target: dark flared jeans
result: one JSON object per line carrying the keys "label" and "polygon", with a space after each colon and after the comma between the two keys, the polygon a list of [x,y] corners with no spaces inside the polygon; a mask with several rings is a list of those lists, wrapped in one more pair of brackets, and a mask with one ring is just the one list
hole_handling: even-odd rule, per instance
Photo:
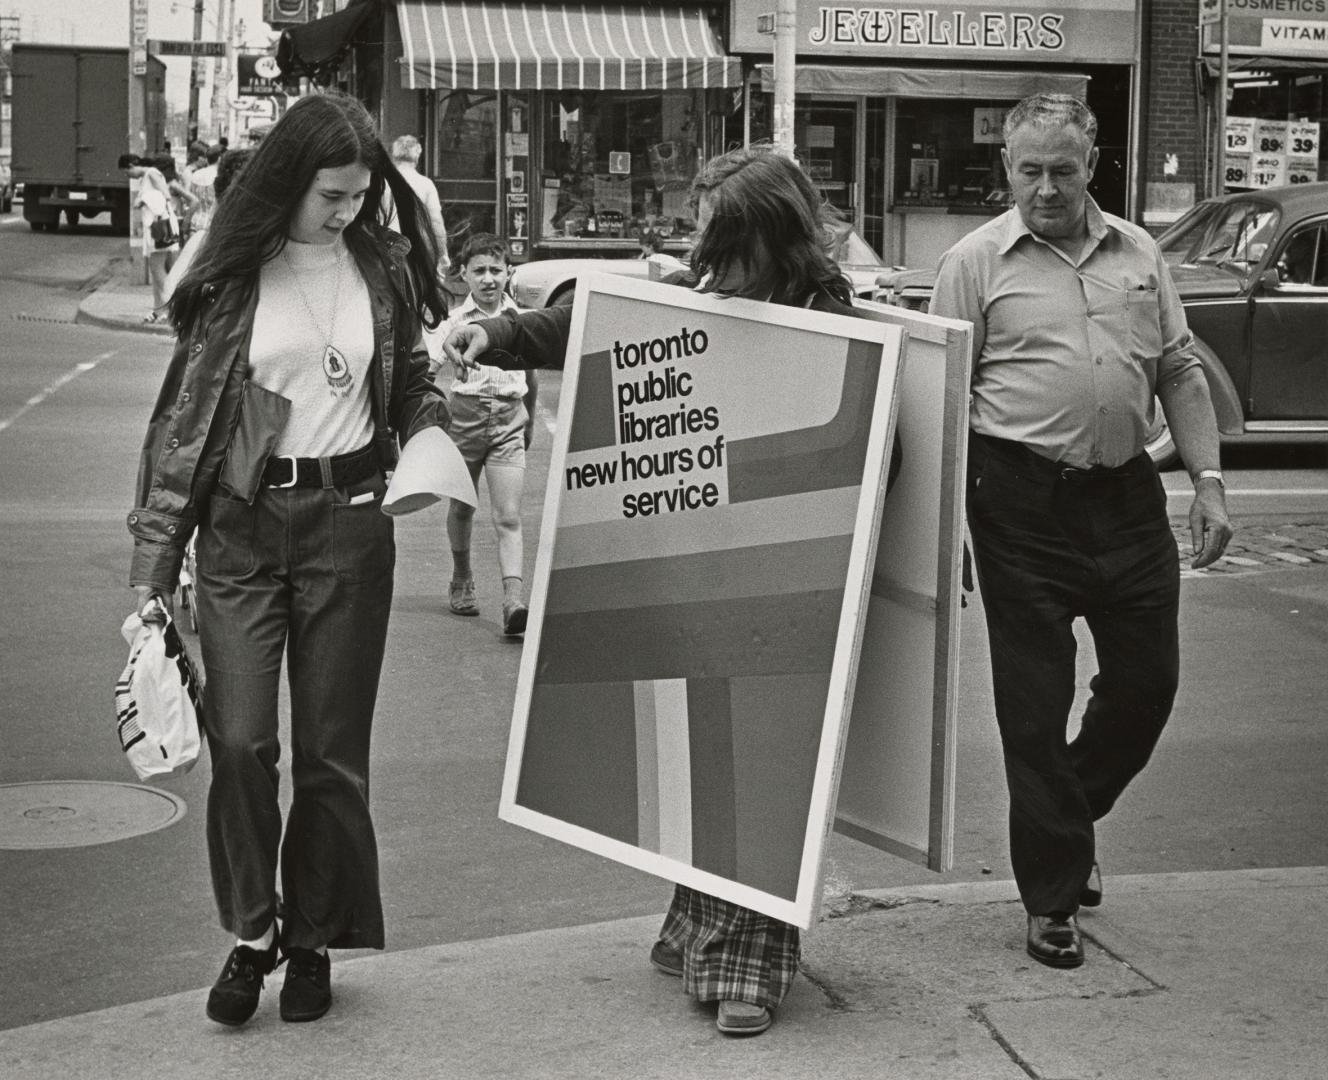
{"label": "dark flared jeans", "polygon": [[[1021,897],[1029,914],[1073,913],[1094,859],[1094,822],[1102,818],[1148,760],[1170,713],[1178,683],[1179,559],[1166,514],[1165,492],[1147,454],[1113,470],[1066,470],[1020,445],[974,434],[970,440],[967,499],[968,521],[989,636],[996,715],[1002,739],[1010,802],[1010,856]],[[1067,744],[1068,720],[1075,692],[1075,618],[1084,618],[1092,635],[1098,668],[1077,737]]]}
{"label": "dark flared jeans", "polygon": [[[205,728],[213,770],[207,809],[207,835],[214,890],[222,926],[242,939],[258,938],[272,922],[276,910],[278,853],[285,913],[281,936],[285,947],[383,948],[384,935],[375,838],[369,807],[370,738],[391,602],[395,554],[392,521],[380,511],[385,482],[380,475],[343,488],[260,489],[252,506],[219,492],[212,498],[197,541],[200,636],[205,672]],[[283,652],[286,656],[289,689],[292,798],[284,835],[278,798],[278,691]]]}

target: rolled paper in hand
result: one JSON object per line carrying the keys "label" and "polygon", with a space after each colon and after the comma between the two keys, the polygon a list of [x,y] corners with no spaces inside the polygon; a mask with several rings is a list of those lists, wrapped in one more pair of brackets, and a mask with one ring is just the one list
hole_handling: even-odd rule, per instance
{"label": "rolled paper in hand", "polygon": [[447,498],[456,499],[472,507],[477,505],[476,491],[463,457],[447,434],[437,427],[430,427],[416,433],[406,444],[391,478],[382,505],[383,513],[395,516],[414,512]]}

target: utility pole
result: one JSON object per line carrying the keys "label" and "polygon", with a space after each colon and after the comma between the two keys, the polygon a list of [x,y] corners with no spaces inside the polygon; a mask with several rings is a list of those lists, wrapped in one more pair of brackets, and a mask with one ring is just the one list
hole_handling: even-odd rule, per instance
{"label": "utility pole", "polygon": [[229,140],[232,132],[233,112],[231,105],[231,85],[237,69],[236,56],[237,52],[235,30],[235,0],[227,0],[226,51],[222,92],[220,98],[222,105],[220,117],[217,121],[219,125],[219,134],[225,136]]}
{"label": "utility pole", "polygon": [[[198,138],[199,94],[199,73],[202,60],[199,56],[190,56],[189,107],[187,124],[186,147]],[[193,40],[197,42],[202,40],[204,8],[204,0],[195,0],[194,12]]]}
{"label": "utility pole", "polygon": [[1229,7],[1228,0],[1220,0],[1220,57],[1215,164],[1215,182],[1213,195],[1220,197],[1225,194],[1226,182],[1226,137],[1227,97],[1229,78]]}
{"label": "utility pole", "polygon": [[797,0],[777,0],[775,20],[773,129],[773,141],[776,149],[790,158],[794,157],[795,142],[794,135],[795,71],[797,25]]}

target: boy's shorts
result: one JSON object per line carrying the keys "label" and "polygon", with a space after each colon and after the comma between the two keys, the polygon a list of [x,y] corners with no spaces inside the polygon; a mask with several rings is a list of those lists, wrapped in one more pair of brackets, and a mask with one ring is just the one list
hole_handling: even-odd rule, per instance
{"label": "boy's shorts", "polygon": [[448,400],[451,417],[448,433],[460,451],[463,458],[469,464],[487,464],[525,468],[525,431],[528,415],[523,398],[498,398],[493,396],[451,393]]}

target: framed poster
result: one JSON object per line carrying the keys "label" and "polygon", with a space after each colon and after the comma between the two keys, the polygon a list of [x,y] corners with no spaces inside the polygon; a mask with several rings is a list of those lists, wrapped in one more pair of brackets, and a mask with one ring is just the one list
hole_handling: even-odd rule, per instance
{"label": "framed poster", "polygon": [[968,323],[859,300],[856,305],[878,319],[908,331],[896,423],[902,450],[898,477],[884,505],[835,827],[841,833],[938,871],[949,870],[952,861],[961,566],[972,330]]}
{"label": "framed poster", "polygon": [[853,692],[891,445],[903,333],[883,323],[689,291],[616,276],[579,276],[500,809],[502,819],[807,928],[817,915],[823,849],[829,833]]}

